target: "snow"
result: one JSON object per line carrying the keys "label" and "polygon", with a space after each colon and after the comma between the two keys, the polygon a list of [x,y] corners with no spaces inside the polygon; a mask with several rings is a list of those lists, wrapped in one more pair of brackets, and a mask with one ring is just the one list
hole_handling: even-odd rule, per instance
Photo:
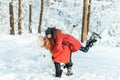
{"label": "snow", "polygon": [[[74,64],[72,69],[74,74],[75,75],[69,76],[65,76],[66,70],[67,69],[63,69],[63,73],[61,78],[58,78],[54,77],[54,71],[55,73],[54,65],[52,61],[50,52],[45,49],[41,48],[37,43],[37,39],[39,35],[45,35],[44,31],[47,27],[51,27],[55,26],[60,29],[65,33],[68,33],[80,40],[81,31],[82,23],[82,18],[83,0],[51,0],[47,1],[50,3],[45,4],[44,10],[44,14],[42,28],[42,33],[40,34],[37,33],[37,29],[39,21],[40,1],[40,0],[33,1],[32,3],[33,7],[32,20],[32,29],[33,33],[31,34],[28,33],[29,19],[28,21],[29,4],[29,0],[23,0],[22,5],[22,35],[17,34],[18,17],[17,13],[18,9],[18,2],[17,0],[13,0],[14,11],[15,29],[15,35],[9,35],[9,28],[10,30],[9,23],[9,5],[10,0],[0,0],[0,80],[120,80],[120,63],[119,65],[120,59],[120,12],[120,0],[93,0],[91,5],[91,15],[90,28],[90,32],[94,32],[93,31],[97,32],[101,35],[102,39],[98,40],[98,42],[91,48],[90,49],[88,53],[84,53],[80,51],[78,51],[72,54],[72,60]],[[75,25],[74,29],[73,25]]]}
{"label": "snow", "polygon": [[[38,35],[34,34],[28,34],[27,35],[23,35],[21,36],[17,35],[15,36],[5,35],[0,36],[1,37],[0,42],[0,79],[3,80],[59,80],[59,78],[56,78],[53,76],[54,72],[54,68],[53,61],[52,63],[50,52],[40,47],[37,43],[37,39]],[[67,76],[65,75],[66,71],[66,69],[63,69],[64,73],[63,71],[62,79],[61,77],[60,80],[100,80],[119,80],[120,78],[120,69],[119,71],[120,65],[119,63],[120,59],[120,48],[112,47],[107,47],[96,44],[96,45],[91,48],[90,49],[88,53],[84,53],[80,51],[78,51],[72,54],[72,58],[74,65],[72,69],[73,69],[74,76]]]}

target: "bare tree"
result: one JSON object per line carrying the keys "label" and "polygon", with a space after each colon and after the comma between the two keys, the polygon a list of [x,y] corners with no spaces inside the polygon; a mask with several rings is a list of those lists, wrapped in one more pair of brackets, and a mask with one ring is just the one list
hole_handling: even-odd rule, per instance
{"label": "bare tree", "polygon": [[21,21],[22,17],[21,15],[22,13],[22,0],[19,0],[19,4],[17,5],[19,5],[18,12],[18,34],[21,35],[22,25],[22,19]]}
{"label": "bare tree", "polygon": [[[83,12],[83,16],[82,29],[81,42],[84,42],[87,38],[89,27],[89,20],[90,14],[88,14],[90,10],[89,11],[90,7],[88,3],[89,1],[90,0],[84,0]],[[90,2],[91,2],[92,1],[90,1]]]}
{"label": "bare tree", "polygon": [[13,5],[13,0],[11,0],[11,2],[9,4],[9,8],[10,20],[10,33],[11,35],[15,35],[14,24],[14,18]]}
{"label": "bare tree", "polygon": [[87,25],[87,33],[89,30],[90,21],[90,17],[91,5],[91,1],[93,0],[89,0],[88,9],[88,15],[87,19],[88,17],[87,22],[88,20]]}
{"label": "bare tree", "polygon": [[32,24],[32,0],[30,0],[29,7],[29,32],[32,33],[31,22]]}
{"label": "bare tree", "polygon": [[43,14],[44,4],[44,0],[41,0],[41,8],[40,13],[39,24],[38,29],[38,33],[41,33],[41,29],[42,21]]}

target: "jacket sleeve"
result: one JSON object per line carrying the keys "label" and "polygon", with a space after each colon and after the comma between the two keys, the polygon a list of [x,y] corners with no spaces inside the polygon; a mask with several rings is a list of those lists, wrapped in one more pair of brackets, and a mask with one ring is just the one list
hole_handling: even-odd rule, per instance
{"label": "jacket sleeve", "polygon": [[56,31],[56,38],[53,50],[52,52],[55,53],[57,53],[63,49],[62,47],[63,37],[64,36],[62,32],[60,31]]}

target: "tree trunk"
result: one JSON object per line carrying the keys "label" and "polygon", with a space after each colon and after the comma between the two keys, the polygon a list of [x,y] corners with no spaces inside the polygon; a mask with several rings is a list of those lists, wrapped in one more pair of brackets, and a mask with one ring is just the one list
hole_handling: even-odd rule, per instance
{"label": "tree trunk", "polygon": [[31,29],[32,19],[32,0],[31,0],[29,6],[29,32],[32,33],[32,27]]}
{"label": "tree trunk", "polygon": [[22,15],[21,17],[22,11],[22,0],[19,0],[19,4],[18,13],[18,34],[21,35],[22,25],[22,21],[21,23]]}
{"label": "tree trunk", "polygon": [[12,0],[9,4],[9,8],[10,20],[10,33],[11,35],[15,35],[14,24],[14,17],[13,6],[13,2]]}
{"label": "tree trunk", "polygon": [[83,42],[87,39],[88,31],[88,0],[84,0],[83,12],[83,16],[82,29],[81,42]]}
{"label": "tree trunk", "polygon": [[89,0],[88,11],[88,17],[87,22],[88,20],[87,27],[87,33],[89,30],[90,21],[90,17],[91,5],[91,0]]}
{"label": "tree trunk", "polygon": [[41,33],[41,28],[42,22],[43,12],[44,6],[44,2],[45,1],[41,0],[41,8],[40,13],[39,24],[38,29],[38,33]]}

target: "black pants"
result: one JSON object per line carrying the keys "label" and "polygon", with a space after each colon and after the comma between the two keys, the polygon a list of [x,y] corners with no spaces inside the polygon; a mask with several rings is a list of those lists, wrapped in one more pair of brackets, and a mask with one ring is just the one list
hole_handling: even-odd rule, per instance
{"label": "black pants", "polygon": [[61,77],[62,73],[61,67],[60,63],[56,62],[54,62],[55,68],[55,76],[57,77]]}
{"label": "black pants", "polygon": [[[55,76],[57,77],[61,77],[62,73],[61,67],[60,63],[56,62],[54,62],[55,68]],[[72,57],[72,53],[70,53],[70,62],[65,64],[65,66],[67,69],[72,67],[73,65],[71,58]]]}

